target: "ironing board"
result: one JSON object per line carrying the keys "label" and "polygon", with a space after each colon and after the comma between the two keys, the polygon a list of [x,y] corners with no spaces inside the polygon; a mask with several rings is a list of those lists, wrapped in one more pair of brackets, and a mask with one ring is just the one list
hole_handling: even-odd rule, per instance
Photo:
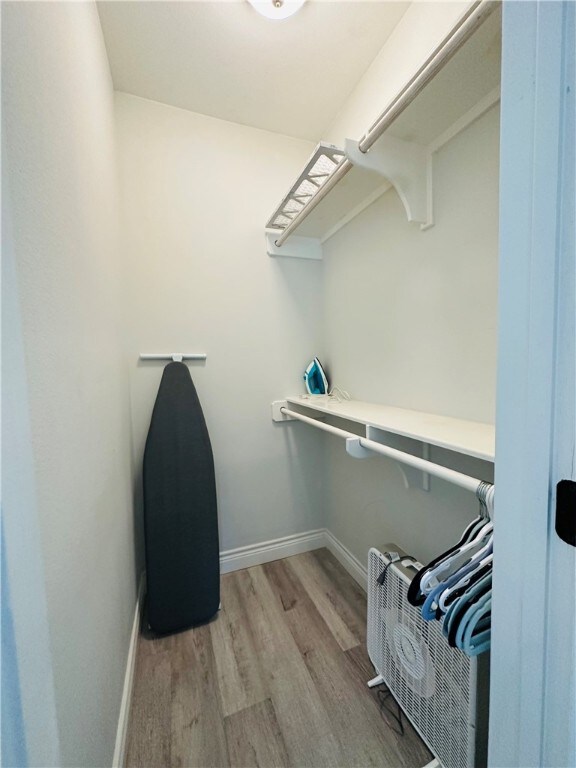
{"label": "ironing board", "polygon": [[214,467],[211,445],[201,406],[187,366],[180,362],[172,362],[165,367],[153,411],[145,448],[143,469],[145,545],[146,553],[148,622],[152,630],[160,634],[176,632],[210,619],[219,609],[219,545]]}

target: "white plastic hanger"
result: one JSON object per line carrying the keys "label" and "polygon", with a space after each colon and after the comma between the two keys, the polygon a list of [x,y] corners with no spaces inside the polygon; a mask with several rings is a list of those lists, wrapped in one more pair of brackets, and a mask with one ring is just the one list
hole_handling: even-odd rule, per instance
{"label": "white plastic hanger", "polygon": [[488,555],[483,557],[476,563],[475,567],[471,570],[466,569],[466,572],[458,582],[451,587],[443,591],[438,598],[438,606],[443,613],[446,613],[448,607],[447,603],[451,596],[457,591],[468,585],[473,580],[474,576],[486,566],[492,563],[493,559],[493,554],[491,553]]}
{"label": "white plastic hanger", "polygon": [[492,534],[494,524],[490,521],[483,524],[471,541],[460,546],[432,568],[424,574],[420,582],[420,589],[423,594],[427,594],[440,583],[448,578],[470,561],[473,556],[480,547],[484,547],[487,543],[486,539]]}

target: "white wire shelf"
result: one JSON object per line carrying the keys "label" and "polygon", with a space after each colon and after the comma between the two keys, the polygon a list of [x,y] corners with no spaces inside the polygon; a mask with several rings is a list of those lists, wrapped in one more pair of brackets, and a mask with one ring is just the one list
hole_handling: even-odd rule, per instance
{"label": "white wire shelf", "polygon": [[289,226],[302,211],[309,206],[329,179],[338,168],[346,156],[345,151],[331,144],[321,142],[315,149],[298,178],[266,224],[266,228],[278,231],[280,233]]}

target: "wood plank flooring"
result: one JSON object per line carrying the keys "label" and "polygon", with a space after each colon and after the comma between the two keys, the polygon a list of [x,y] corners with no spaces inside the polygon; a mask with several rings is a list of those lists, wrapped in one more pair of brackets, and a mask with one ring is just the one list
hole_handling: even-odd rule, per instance
{"label": "wood plank flooring", "polygon": [[221,586],[222,609],[211,623],[162,639],[144,631],[139,638],[127,752],[127,768],[181,767],[186,768],[365,768],[420,768],[433,758],[405,718],[405,734],[400,736],[386,712],[382,714],[376,690],[367,689],[366,682],[374,673],[366,652],[366,595],[329,552],[323,549],[224,575]]}

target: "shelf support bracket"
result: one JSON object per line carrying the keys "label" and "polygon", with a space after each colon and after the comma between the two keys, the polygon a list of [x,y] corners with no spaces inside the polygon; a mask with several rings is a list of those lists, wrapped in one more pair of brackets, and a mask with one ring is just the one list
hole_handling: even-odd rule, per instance
{"label": "shelf support bracket", "polygon": [[271,405],[272,419],[275,422],[294,421],[293,417],[289,416],[285,414],[280,410],[283,408],[287,408],[288,404],[286,400],[276,400],[278,401],[273,401]]}
{"label": "shelf support bracket", "polygon": [[315,260],[322,260],[322,247],[320,239],[316,238],[299,236],[290,236],[289,240],[279,248],[274,241],[283,233],[279,230],[267,230],[265,233],[267,254],[271,257],[277,256]]}
{"label": "shelf support bracket", "polygon": [[346,139],[345,147],[348,159],[356,166],[378,173],[389,181],[395,188],[404,206],[408,221],[419,223],[423,229],[430,227],[433,223],[432,217],[431,194],[432,181],[427,148],[419,144],[402,140],[385,134],[367,153],[360,152],[357,141]]}
{"label": "shelf support bracket", "polygon": [[374,452],[367,449],[363,447],[360,443],[360,437],[351,437],[346,439],[346,451],[351,457],[361,459],[375,456],[374,455]]}
{"label": "shelf support bracket", "polygon": [[[413,487],[428,492],[430,491],[430,474],[408,466],[395,462],[396,466],[402,477],[405,488],[409,489]],[[382,440],[383,431],[371,425],[366,425],[366,438],[377,442],[381,442],[386,445],[395,440],[402,439],[400,436],[396,436],[391,433],[387,433],[387,442]],[[427,443],[422,443],[421,448],[421,459],[430,460],[430,445]],[[396,447],[402,450],[406,450],[402,447],[392,443],[391,447]]]}

